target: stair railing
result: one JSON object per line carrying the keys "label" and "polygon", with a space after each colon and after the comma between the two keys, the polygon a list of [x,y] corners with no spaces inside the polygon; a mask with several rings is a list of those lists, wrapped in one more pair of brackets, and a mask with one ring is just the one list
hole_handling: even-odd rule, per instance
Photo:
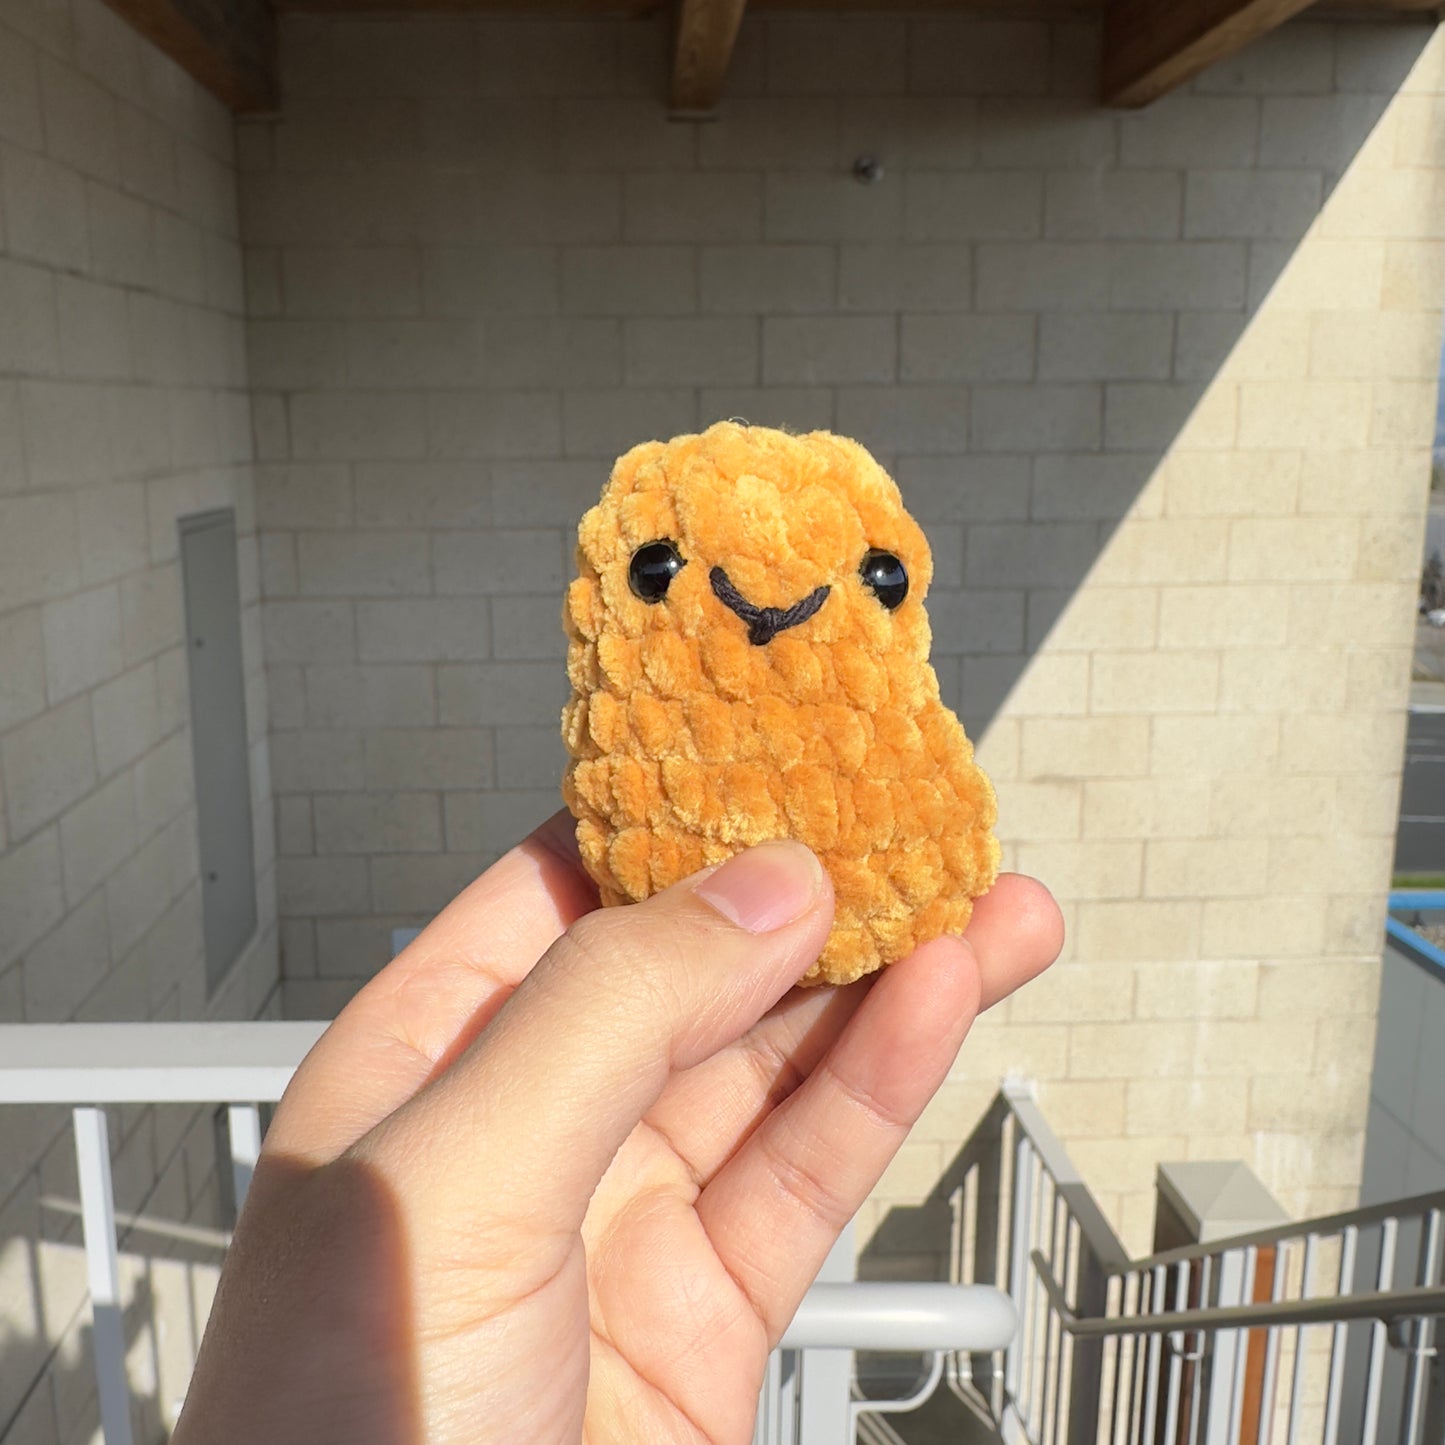
{"label": "stair railing", "polygon": [[1445,1311],[1445,1191],[1130,1260],[1039,1110],[1028,1084],[1006,1084],[946,1177],[955,1216],[952,1279],[1007,1282],[1021,1325],[998,1373],[986,1358],[958,1359],[948,1376],[954,1394],[988,1416],[1004,1439],[1036,1445],[1298,1445],[1445,1445],[1445,1371],[1437,1344]]}

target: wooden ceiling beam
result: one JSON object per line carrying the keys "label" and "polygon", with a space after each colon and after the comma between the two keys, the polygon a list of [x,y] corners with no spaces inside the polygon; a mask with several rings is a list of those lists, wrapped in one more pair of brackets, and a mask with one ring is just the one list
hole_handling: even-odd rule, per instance
{"label": "wooden ceiling beam", "polygon": [[1179,86],[1210,65],[1236,53],[1308,7],[1313,0],[1109,0],[1105,7],[1102,94],[1105,105],[1129,108],[1142,107]]}
{"label": "wooden ceiling beam", "polygon": [[275,18],[268,0],[106,0],[107,4],[235,112],[252,113],[274,110],[279,102],[276,61],[277,45]]}
{"label": "wooden ceiling beam", "polygon": [[[440,14],[524,14],[535,17],[589,15],[647,15],[663,8],[665,0],[273,0],[277,13]],[[906,11],[954,11],[1015,18],[1065,18],[1100,15],[1105,0],[908,0]],[[1445,9],[1445,0],[1317,0],[1313,7],[1321,16],[1408,21],[1435,20]],[[750,0],[752,10],[817,12],[885,11],[885,0]]]}
{"label": "wooden ceiling beam", "polygon": [[715,108],[720,98],[747,0],[678,0],[676,39],[669,97],[670,108],[676,114],[706,114]]}

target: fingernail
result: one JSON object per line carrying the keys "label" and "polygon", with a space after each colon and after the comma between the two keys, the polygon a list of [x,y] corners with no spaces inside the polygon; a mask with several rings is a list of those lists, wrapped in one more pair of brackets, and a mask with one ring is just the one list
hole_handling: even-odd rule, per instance
{"label": "fingernail", "polygon": [[818,896],[822,878],[821,866],[811,851],[793,841],[768,842],[734,857],[704,876],[694,887],[694,894],[738,927],[755,934],[775,931],[794,921],[808,909]]}

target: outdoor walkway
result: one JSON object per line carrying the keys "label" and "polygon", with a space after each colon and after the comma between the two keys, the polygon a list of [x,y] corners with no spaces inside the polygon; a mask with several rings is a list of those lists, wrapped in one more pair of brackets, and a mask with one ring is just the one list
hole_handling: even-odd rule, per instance
{"label": "outdoor walkway", "polygon": [[[1445,681],[1420,681],[1412,685],[1410,718],[1408,730],[1395,863],[1395,873],[1445,874]],[[1445,643],[1445,629],[1427,629]],[[1421,649],[1417,646],[1417,667]]]}

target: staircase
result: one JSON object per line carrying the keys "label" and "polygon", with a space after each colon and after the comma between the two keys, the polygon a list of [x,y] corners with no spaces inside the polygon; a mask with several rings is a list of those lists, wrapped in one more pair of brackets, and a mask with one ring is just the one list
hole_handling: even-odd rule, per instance
{"label": "staircase", "polygon": [[951,1277],[959,1283],[1003,1286],[1019,1312],[1019,1331],[1003,1353],[942,1355],[941,1385],[913,1415],[860,1416],[857,1439],[871,1445],[955,1445],[1000,1441],[1013,1445],[1267,1445],[1445,1445],[1445,1328],[1445,1191],[1130,1259],[1024,1085],[1006,1085],[936,1190],[952,1208]]}

